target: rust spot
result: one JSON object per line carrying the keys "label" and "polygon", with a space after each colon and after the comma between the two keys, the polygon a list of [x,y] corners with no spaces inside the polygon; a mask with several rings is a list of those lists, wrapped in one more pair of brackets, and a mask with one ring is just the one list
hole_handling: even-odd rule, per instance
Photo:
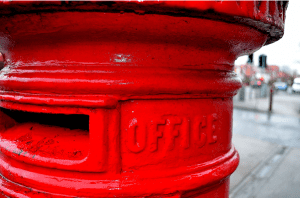
{"label": "rust spot", "polygon": [[34,153],[41,149],[45,144],[45,142],[46,138],[43,138],[43,139],[37,142],[37,144],[33,145],[29,150]]}
{"label": "rust spot", "polygon": [[81,151],[75,151],[73,152],[69,152],[68,155],[69,158],[77,158],[82,156],[83,155]]}
{"label": "rust spot", "polygon": [[22,136],[15,140],[18,142],[21,142],[28,141],[32,139],[32,133],[27,133],[27,134]]}
{"label": "rust spot", "polygon": [[45,141],[45,145],[49,145],[54,144],[54,140],[53,139],[49,139],[46,143]]}

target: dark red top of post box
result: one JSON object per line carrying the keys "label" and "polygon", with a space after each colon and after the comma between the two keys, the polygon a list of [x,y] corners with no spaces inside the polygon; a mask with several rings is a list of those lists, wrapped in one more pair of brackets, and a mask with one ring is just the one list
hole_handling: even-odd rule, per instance
{"label": "dark red top of post box", "polygon": [[49,12],[68,11],[80,11],[125,12],[133,12],[141,14],[160,14],[178,16],[200,17],[234,23],[238,23],[250,26],[270,35],[266,43],[267,44],[272,43],[281,38],[283,35],[285,16],[285,12],[289,1],[243,1],[237,0],[239,1],[143,1],[139,2],[135,1],[125,2],[101,1],[97,2],[93,1],[85,1],[81,2],[75,1],[50,1],[44,2],[40,1],[10,2],[2,1],[2,6],[0,3],[0,10],[2,15],[7,15],[25,13]]}

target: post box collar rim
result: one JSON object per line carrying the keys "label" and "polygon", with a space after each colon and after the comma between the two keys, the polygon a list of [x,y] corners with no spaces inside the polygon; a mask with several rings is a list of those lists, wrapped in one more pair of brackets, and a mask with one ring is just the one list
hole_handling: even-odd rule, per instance
{"label": "post box collar rim", "polygon": [[68,11],[85,12],[90,11],[95,12],[115,12],[120,13],[129,12],[133,12],[137,14],[158,14],[176,16],[183,16],[204,18],[232,23],[237,23],[249,26],[268,34],[268,39],[265,44],[266,45],[274,42],[278,40],[283,36],[284,30],[284,23],[288,1],[278,1],[274,2],[264,1],[208,1],[201,2],[189,1],[166,1],[162,2],[158,1],[149,1],[137,2],[139,1],[125,2],[122,1],[118,2],[92,2],[86,1],[82,2],[72,1],[68,2],[58,1],[48,2],[32,1],[28,2],[6,1],[0,1],[0,10],[3,16],[7,16],[19,14],[49,12]]}

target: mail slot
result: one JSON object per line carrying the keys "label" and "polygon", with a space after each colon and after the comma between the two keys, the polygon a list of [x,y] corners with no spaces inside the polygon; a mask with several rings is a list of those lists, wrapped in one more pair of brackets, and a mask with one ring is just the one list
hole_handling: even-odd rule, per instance
{"label": "mail slot", "polygon": [[244,54],[251,53],[263,46],[282,38],[287,1],[259,1],[147,2],[71,2],[3,2],[0,6],[0,51],[1,55],[0,88],[0,197],[179,197],[183,198],[229,197],[229,178],[239,164],[238,154],[231,142],[233,105],[232,98],[241,86],[241,81],[233,71],[233,65],[236,58]]}

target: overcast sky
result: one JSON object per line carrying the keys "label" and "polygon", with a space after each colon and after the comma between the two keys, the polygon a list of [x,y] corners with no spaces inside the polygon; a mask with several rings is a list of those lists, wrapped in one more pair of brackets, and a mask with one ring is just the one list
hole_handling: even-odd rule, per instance
{"label": "overcast sky", "polygon": [[[258,58],[261,53],[267,55],[267,64],[272,65],[276,65],[280,67],[285,66],[289,66],[292,70],[297,69],[300,75],[300,0],[290,0],[288,6],[286,15],[285,28],[284,34],[283,38],[276,42],[272,44],[263,47],[259,50],[254,53],[254,64],[258,66]],[[247,61],[247,56],[242,56],[236,60],[235,64],[238,65],[245,64]]]}

